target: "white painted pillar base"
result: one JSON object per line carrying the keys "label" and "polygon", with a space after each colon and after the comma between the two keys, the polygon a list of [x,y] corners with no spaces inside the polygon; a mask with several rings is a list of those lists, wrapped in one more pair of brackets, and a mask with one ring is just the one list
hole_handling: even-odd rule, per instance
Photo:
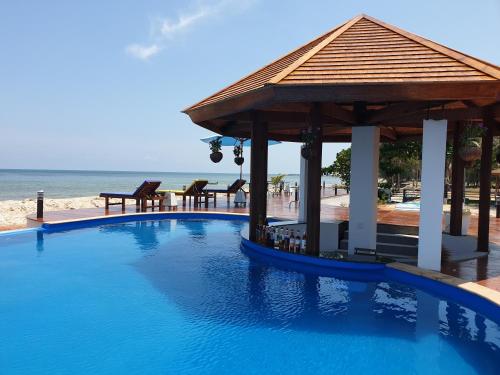
{"label": "white painted pillar base", "polygon": [[424,120],[423,125],[421,188],[420,216],[419,229],[418,256],[418,267],[439,271],[441,267],[442,227],[443,195],[444,188],[447,124],[447,120]]}
{"label": "white painted pillar base", "polygon": [[350,195],[348,252],[350,255],[354,254],[356,248],[376,249],[377,222],[378,180],[379,160],[379,150],[380,128],[373,126],[352,127]]}
{"label": "white painted pillar base", "polygon": [[307,202],[307,169],[308,161],[300,155],[300,169],[299,192],[299,207],[298,222],[306,222]]}

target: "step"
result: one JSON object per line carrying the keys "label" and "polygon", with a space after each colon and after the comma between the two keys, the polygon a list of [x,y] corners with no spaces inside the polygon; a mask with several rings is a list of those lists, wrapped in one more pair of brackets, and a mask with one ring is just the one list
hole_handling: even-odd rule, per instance
{"label": "step", "polygon": [[[418,252],[418,246],[412,245],[396,244],[392,243],[378,242],[377,241],[376,246],[377,253],[384,254],[392,255],[413,256],[417,256]],[[339,245],[339,249],[344,249],[342,250],[348,249],[348,239],[342,239]]]}
{"label": "step", "polygon": [[[377,234],[377,242],[398,244],[407,245],[418,246],[418,236],[414,235],[406,234],[380,233],[379,231]],[[349,232],[347,229],[344,233],[343,239],[347,239],[348,241],[349,236]]]}
{"label": "step", "polygon": [[[414,235],[418,236],[419,232],[419,227],[417,226],[399,225],[394,224],[378,223],[377,226],[377,232],[380,233],[399,234]],[[348,221],[346,222],[347,226],[346,230],[348,230],[349,222],[348,224]]]}
{"label": "step", "polygon": [[417,226],[410,226],[398,225],[390,224],[378,223],[377,226],[377,232],[381,233],[402,234],[413,235],[417,235],[418,237],[419,229]]}

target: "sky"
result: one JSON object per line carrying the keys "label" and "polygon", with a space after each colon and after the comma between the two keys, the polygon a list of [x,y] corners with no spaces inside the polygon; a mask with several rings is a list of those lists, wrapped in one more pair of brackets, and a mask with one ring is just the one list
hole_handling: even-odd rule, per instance
{"label": "sky", "polygon": [[[238,172],[238,167],[232,162],[232,150],[227,148],[222,162],[216,165],[210,161],[208,146],[199,140],[213,134],[193,124],[181,110],[198,101],[360,13],[367,14],[460,51],[496,64],[500,64],[500,0],[376,0],[275,1],[269,0],[204,0],[164,1],[157,0],[15,1],[2,0],[0,7],[0,168],[115,170],[208,172]],[[269,173],[296,173],[299,169],[299,144],[288,143],[269,147]],[[347,144],[324,144],[323,165],[331,164],[336,153]],[[249,169],[249,150],[245,150],[245,170]]]}

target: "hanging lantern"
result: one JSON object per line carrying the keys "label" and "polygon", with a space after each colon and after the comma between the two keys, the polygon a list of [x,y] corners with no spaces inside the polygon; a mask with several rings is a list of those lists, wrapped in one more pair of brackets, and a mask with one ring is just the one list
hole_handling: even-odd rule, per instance
{"label": "hanging lantern", "polygon": [[209,147],[211,151],[210,158],[212,162],[217,163],[221,161],[223,157],[223,155],[221,151],[222,143],[220,139],[219,138],[214,140],[209,143]]}
{"label": "hanging lantern", "polygon": [[470,141],[469,143],[461,146],[459,150],[459,154],[462,159],[466,162],[472,162],[480,159],[481,157],[481,149],[479,143],[475,141]]}
{"label": "hanging lantern", "polygon": [[242,144],[240,141],[240,144],[235,145],[233,150],[234,156],[235,156],[234,161],[236,165],[241,166],[244,162],[243,151]]}
{"label": "hanging lantern", "polygon": [[469,122],[464,126],[462,134],[461,145],[458,151],[461,158],[466,162],[472,162],[481,159],[481,151],[480,140],[483,135],[486,129],[480,124]]}
{"label": "hanging lantern", "polygon": [[312,144],[314,140],[314,135],[310,129],[302,132],[301,137],[303,144],[301,147],[301,155],[304,159],[308,160],[310,158],[312,150]]}

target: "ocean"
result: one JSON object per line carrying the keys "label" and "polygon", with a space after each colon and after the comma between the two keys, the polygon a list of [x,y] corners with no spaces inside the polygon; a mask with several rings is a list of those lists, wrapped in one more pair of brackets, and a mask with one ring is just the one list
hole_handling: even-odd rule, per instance
{"label": "ocean", "polygon": [[[29,198],[36,198],[36,191],[43,190],[47,198],[65,198],[89,196],[96,196],[101,192],[131,192],[146,179],[158,180],[162,181],[161,189],[180,189],[185,185],[189,185],[194,179],[207,179],[212,186],[222,188],[233,182],[240,176],[236,173],[208,173],[154,172],[110,171],[55,170],[2,169],[0,169],[0,200],[19,200]],[[336,177],[324,176],[323,180],[328,186],[340,182]],[[292,184],[299,181],[299,174],[291,174],[286,176],[286,181]],[[249,181],[249,174],[243,174],[243,178]]]}

